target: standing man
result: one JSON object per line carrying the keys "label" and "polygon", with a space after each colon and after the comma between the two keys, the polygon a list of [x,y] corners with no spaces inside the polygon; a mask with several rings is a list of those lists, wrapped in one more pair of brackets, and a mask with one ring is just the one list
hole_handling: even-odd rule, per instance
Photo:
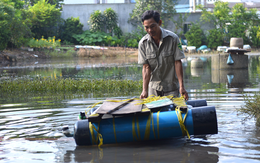
{"label": "standing man", "polygon": [[181,59],[185,57],[182,48],[182,46],[177,35],[170,31],[161,28],[162,20],[160,20],[160,14],[156,11],[152,10],[148,10],[143,13],[142,18],[142,22],[147,34],[140,40],[138,48],[138,63],[143,65],[142,73],[143,79],[143,90],[140,96],[141,99],[146,98],[151,95],[160,96],[175,95],[177,98],[180,94],[184,96],[185,100],[188,100],[188,94],[184,87],[183,80],[183,71]]}

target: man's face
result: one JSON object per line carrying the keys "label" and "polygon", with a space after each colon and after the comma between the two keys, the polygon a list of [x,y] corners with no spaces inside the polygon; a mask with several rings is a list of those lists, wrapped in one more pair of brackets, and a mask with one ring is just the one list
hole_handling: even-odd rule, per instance
{"label": "man's face", "polygon": [[149,18],[151,19],[144,20],[143,24],[145,29],[148,34],[152,37],[158,36],[160,33],[160,31],[161,19],[158,24],[153,18]]}

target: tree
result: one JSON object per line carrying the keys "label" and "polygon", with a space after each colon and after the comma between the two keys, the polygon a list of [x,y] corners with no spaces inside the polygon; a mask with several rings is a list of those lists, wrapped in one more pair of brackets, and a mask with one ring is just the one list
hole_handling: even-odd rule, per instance
{"label": "tree", "polygon": [[119,37],[122,35],[122,31],[121,30],[118,26],[118,17],[115,11],[110,8],[107,8],[103,13],[99,10],[94,11],[91,15],[88,23],[90,24],[90,30],[93,32],[103,32],[110,33],[111,36],[115,35]]}
{"label": "tree", "polygon": [[168,23],[176,13],[175,5],[177,4],[178,0],[140,0],[136,0],[135,8],[134,9],[132,13],[130,13],[130,17],[129,21],[134,25],[137,26],[141,25],[141,17],[143,13],[147,10],[155,10],[159,12],[161,16],[161,19],[163,23],[163,26],[167,27]]}
{"label": "tree", "polygon": [[40,38],[43,36],[47,38],[50,37],[57,35],[58,26],[61,22],[61,20],[60,15],[61,17],[60,9],[58,9],[57,10],[56,5],[52,5],[46,2],[46,0],[40,0],[33,6],[29,6],[29,10],[32,14],[32,18],[31,19],[32,23],[32,27],[31,30],[34,34],[36,38]]}
{"label": "tree", "polygon": [[10,26],[10,22],[9,22],[15,14],[15,10],[13,6],[7,4],[2,2],[0,2],[0,34],[0,51],[4,50],[6,48],[9,38],[11,32],[9,26]]}
{"label": "tree", "polygon": [[201,46],[203,38],[203,32],[200,27],[199,23],[192,23],[190,30],[185,34],[186,39],[187,39],[189,47],[190,46],[196,46],[197,48]]}
{"label": "tree", "polygon": [[[257,48],[260,46],[260,36],[259,38],[260,34],[260,28],[257,26],[253,26],[250,30],[250,38],[253,46]],[[259,33],[259,37],[258,35]]]}
{"label": "tree", "polygon": [[0,32],[0,50],[6,49],[5,48],[9,45],[12,47],[20,47],[24,42],[24,38],[28,37],[31,33],[29,28],[30,24],[30,20],[28,18],[28,12],[24,9],[23,8],[23,2],[18,0],[2,0],[0,3]]}
{"label": "tree", "polygon": [[[55,5],[57,9],[58,8],[62,8],[62,4],[64,3],[61,3],[65,0],[50,0],[46,1],[46,2],[52,5]],[[33,6],[39,2],[39,0],[26,0],[24,1],[26,5],[27,4],[29,6]]]}
{"label": "tree", "polygon": [[215,7],[214,6],[213,12],[208,11],[208,10],[201,5],[197,6],[198,8],[198,9],[202,10],[201,21],[208,22],[213,22],[216,27],[219,28],[224,29],[226,27],[226,23],[229,23],[230,21],[230,16],[229,14],[231,10],[228,6],[229,3],[227,2],[218,1],[214,3]]}
{"label": "tree", "polygon": [[[243,38],[245,44],[250,42],[249,38],[250,32],[253,26],[258,26],[260,22],[259,23],[260,19],[258,17],[257,13],[257,9],[251,9],[249,10],[242,5],[244,4],[239,3],[235,4],[232,9],[228,7],[228,2],[224,2],[218,1],[214,3],[215,7],[213,11],[213,12],[208,11],[202,6],[198,6],[198,8],[202,10],[202,14],[201,19],[203,21],[210,22],[214,22],[217,30],[218,28],[223,31],[224,38],[227,38],[228,40],[232,37],[239,37]],[[225,30],[227,34],[224,33]]]}
{"label": "tree", "polygon": [[118,17],[115,11],[110,8],[107,8],[104,12],[104,18],[105,20],[106,28],[109,32],[110,33],[112,34],[110,35],[115,35],[119,36],[123,34],[122,33],[119,27],[118,26]]}
{"label": "tree", "polygon": [[100,10],[97,10],[92,13],[88,22],[90,25],[90,30],[93,32],[104,32],[105,30],[104,28],[105,24],[105,20],[104,16]]}

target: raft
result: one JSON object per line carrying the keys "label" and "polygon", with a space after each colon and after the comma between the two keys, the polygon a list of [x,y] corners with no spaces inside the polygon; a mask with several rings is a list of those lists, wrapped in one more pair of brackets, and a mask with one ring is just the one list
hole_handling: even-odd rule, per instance
{"label": "raft", "polygon": [[[89,118],[79,120],[75,123],[73,136],[77,145],[80,146],[110,144],[131,142],[140,141],[162,139],[173,138],[177,138],[185,136],[189,138],[192,135],[200,135],[217,134],[218,132],[216,111],[214,106],[207,106],[206,100],[190,100],[186,102],[187,104],[187,108],[182,108],[178,109],[172,104],[144,111],[142,107],[142,112],[129,113],[125,115],[121,113],[112,115],[106,118],[102,118],[98,120]],[[129,105],[129,107],[136,107],[138,105]],[[120,107],[112,111],[114,112]],[[121,103],[121,108],[124,107]]]}

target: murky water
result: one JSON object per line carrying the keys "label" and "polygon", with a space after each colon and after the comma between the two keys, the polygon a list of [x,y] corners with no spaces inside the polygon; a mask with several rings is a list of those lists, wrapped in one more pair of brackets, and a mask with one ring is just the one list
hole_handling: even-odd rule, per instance
{"label": "murky water", "polygon": [[[157,141],[138,142],[127,144],[119,144],[103,145],[100,150],[97,146],[80,147],[76,146],[73,138],[64,137],[61,131],[62,126],[67,125],[72,129],[80,112],[85,111],[88,106],[105,99],[105,97],[95,99],[92,93],[85,96],[77,95],[69,98],[65,96],[57,98],[43,95],[39,97],[7,98],[1,95],[0,104],[0,162],[24,162],[28,163],[39,162],[99,162],[110,163],[114,162],[123,163],[132,162],[141,163],[146,162],[150,163],[181,162],[208,162],[212,163],[217,162],[227,163],[234,162],[239,163],[260,161],[260,130],[255,124],[255,119],[250,119],[243,121],[244,115],[239,115],[235,110],[244,104],[243,95],[246,94],[251,96],[259,90],[260,63],[258,55],[249,56],[249,65],[248,70],[236,70],[231,74],[225,74],[225,71],[217,71],[211,70],[211,62],[210,57],[205,58],[204,67],[200,69],[190,69],[190,58],[184,61],[185,85],[189,93],[191,99],[206,99],[209,105],[216,107],[219,133],[215,135],[209,135],[205,137],[192,137],[190,141],[185,138],[161,140]],[[126,58],[87,60],[80,60],[38,61],[38,63],[21,63],[14,65],[3,65],[0,67],[1,79],[12,78],[33,78],[38,75],[43,76],[49,76],[61,73],[62,77],[87,78],[97,78],[128,79],[137,80],[141,79],[141,67],[136,65],[136,58]],[[218,80],[215,79],[216,74],[220,74]],[[113,96],[115,98],[130,98],[128,97],[117,97]],[[140,93],[135,93],[137,97]]]}

